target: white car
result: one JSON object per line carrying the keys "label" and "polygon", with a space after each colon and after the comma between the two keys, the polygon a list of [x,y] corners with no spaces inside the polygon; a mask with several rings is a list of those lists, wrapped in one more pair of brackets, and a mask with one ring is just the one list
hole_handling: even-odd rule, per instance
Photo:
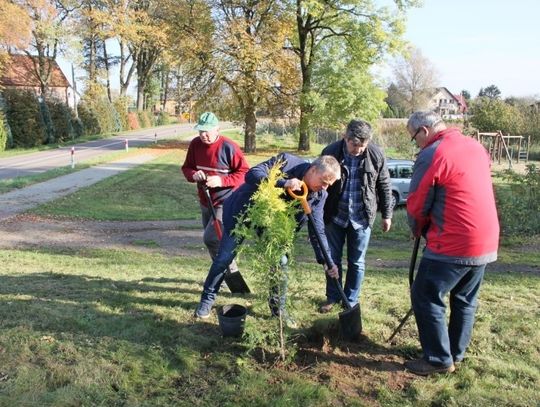
{"label": "white car", "polygon": [[406,203],[413,171],[414,161],[409,160],[391,159],[387,159],[387,165],[391,179],[392,197],[392,205],[395,209],[398,205],[403,205]]}

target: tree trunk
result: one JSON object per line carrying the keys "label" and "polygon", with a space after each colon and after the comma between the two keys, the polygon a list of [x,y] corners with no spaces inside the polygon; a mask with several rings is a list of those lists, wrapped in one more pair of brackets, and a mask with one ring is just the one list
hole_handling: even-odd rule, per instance
{"label": "tree trunk", "polygon": [[131,78],[135,70],[136,64],[135,65],[136,58],[136,54],[131,50],[132,63],[128,71],[126,76],[125,72],[127,63],[130,58],[130,55],[126,55],[126,47],[123,41],[120,38],[119,42],[120,48],[120,64],[119,71],[120,93],[120,97],[126,96],[129,86]]}
{"label": "tree trunk", "polygon": [[245,125],[244,144],[244,151],[247,153],[252,153],[256,152],[256,126],[257,120],[254,105],[250,103],[246,106],[244,118]]}
{"label": "tree trunk", "polygon": [[313,132],[311,124],[311,116],[313,112],[313,104],[309,97],[311,89],[311,66],[306,65],[302,67],[302,90],[300,100],[300,112],[299,135],[298,151],[309,152],[310,150],[310,142]]}
{"label": "tree trunk", "polygon": [[106,73],[106,85],[107,93],[109,101],[110,102],[112,103],[111,87],[110,82],[110,70],[108,54],[106,45],[106,41],[103,41],[103,54],[104,62]]}
{"label": "tree trunk", "polygon": [[166,109],[166,105],[168,100],[169,87],[170,77],[170,73],[169,69],[164,69],[162,77],[162,109],[165,113]]}
{"label": "tree trunk", "polygon": [[297,9],[296,14],[299,45],[296,51],[300,59],[300,63],[302,78],[302,86],[300,98],[300,113],[299,138],[298,151],[310,151],[310,134],[311,130],[310,121],[310,116],[313,110],[312,102],[307,98],[311,89],[311,66],[313,54],[313,39],[310,34],[311,15],[303,16],[303,0],[297,0]]}
{"label": "tree trunk", "polygon": [[143,82],[142,84],[140,80],[138,81],[137,92],[137,103],[136,101],[137,107],[137,111],[141,111],[144,110],[144,97],[145,89],[145,85]]}

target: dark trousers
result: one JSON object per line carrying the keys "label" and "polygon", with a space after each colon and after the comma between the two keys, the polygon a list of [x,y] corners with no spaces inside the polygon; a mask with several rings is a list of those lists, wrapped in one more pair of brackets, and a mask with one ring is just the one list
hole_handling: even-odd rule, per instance
{"label": "dark trousers", "polygon": [[[425,360],[434,365],[441,366],[449,366],[455,361],[461,361],[471,340],[479,290],[483,277],[486,265],[480,265],[472,266],[447,263],[422,258],[411,292],[411,298]],[[445,317],[446,305],[444,301],[445,294],[449,294],[450,318],[448,326]]]}

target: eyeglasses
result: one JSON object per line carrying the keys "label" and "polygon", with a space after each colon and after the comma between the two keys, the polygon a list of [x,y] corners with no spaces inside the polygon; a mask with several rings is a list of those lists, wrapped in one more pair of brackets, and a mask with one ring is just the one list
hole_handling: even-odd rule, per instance
{"label": "eyeglasses", "polygon": [[411,138],[411,141],[414,141],[418,135],[421,130],[423,130],[423,127],[418,128],[417,130]]}

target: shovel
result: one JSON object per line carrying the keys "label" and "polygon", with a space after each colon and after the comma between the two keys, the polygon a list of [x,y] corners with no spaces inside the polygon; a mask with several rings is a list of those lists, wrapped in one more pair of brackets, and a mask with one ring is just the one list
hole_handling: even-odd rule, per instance
{"label": "shovel", "polygon": [[[415,239],[413,250],[410,261],[409,268],[409,288],[411,288],[413,283],[414,277],[414,271],[415,269],[417,256],[419,248],[420,240],[420,236]],[[387,340],[389,342],[399,333],[404,325],[413,313],[413,308],[411,307],[404,317],[403,317],[398,326]]]}
{"label": "shovel", "polygon": [[[339,313],[340,329],[341,335],[345,340],[352,341],[358,340],[362,330],[361,313],[359,303],[352,307],[349,302],[338,279],[331,279],[339,292],[346,310]],[[308,221],[311,222],[318,244],[322,252],[327,265],[332,264],[332,262],[323,246],[321,237],[315,226],[315,224],[307,198],[308,188],[304,182],[302,185],[302,195],[297,195],[294,191],[287,187],[287,192],[291,197],[300,201],[304,211],[308,218]]]}
{"label": "shovel", "polygon": [[[250,289],[245,281],[239,271],[232,272],[228,266],[225,275],[224,280],[230,291],[233,293],[245,294],[250,293]],[[221,224],[217,218],[216,212],[214,207],[212,201],[209,190],[207,186],[203,184],[202,186],[207,202],[209,208],[211,213],[213,225],[216,232],[218,239],[221,240],[222,236]]]}

